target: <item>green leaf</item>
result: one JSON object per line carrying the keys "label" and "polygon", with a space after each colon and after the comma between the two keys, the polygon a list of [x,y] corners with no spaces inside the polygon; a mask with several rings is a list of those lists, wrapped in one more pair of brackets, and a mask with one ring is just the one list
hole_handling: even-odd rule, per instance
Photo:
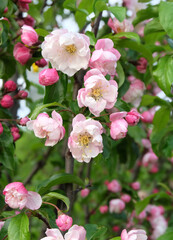
{"label": "green leaf", "polygon": [[121,237],[116,237],[111,239],[109,240],[121,240]]}
{"label": "green leaf", "polygon": [[79,185],[83,187],[84,187],[84,184],[82,180],[78,177],[76,175],[64,173],[60,173],[55,175],[54,175],[37,186],[37,190],[41,195],[47,192],[52,186],[68,183],[74,183]]}
{"label": "green leaf", "polygon": [[12,218],[10,224],[9,223],[8,234],[8,240],[30,240],[29,224],[29,220],[26,214],[22,213]]}
{"label": "green leaf", "polygon": [[59,199],[64,202],[67,208],[66,211],[70,210],[69,209],[70,203],[69,198],[61,194],[54,192],[50,192],[43,197],[44,202],[45,200],[48,201],[52,199],[53,198]]}
{"label": "green leaf", "polygon": [[156,18],[154,19],[148,23],[146,25],[144,30],[144,34],[146,35],[151,33],[163,31],[163,28],[160,23],[158,18]]}
{"label": "green leaf", "polygon": [[106,0],[95,0],[93,7],[94,13],[95,11],[96,16],[98,16],[100,12],[104,10],[108,10],[108,6],[106,4]]}
{"label": "green leaf", "polygon": [[50,103],[39,106],[34,109],[33,113],[32,113],[30,118],[33,120],[33,119],[37,119],[36,118],[40,112],[44,110],[46,108],[56,106],[64,108],[67,108],[61,104],[57,102],[52,102],[54,103]]}
{"label": "green leaf", "polygon": [[83,227],[85,228],[87,232],[86,236],[87,240],[101,239],[100,238],[100,237],[104,237],[105,233],[107,232],[107,228],[103,226],[99,226],[95,224],[87,224]]}
{"label": "green leaf", "polygon": [[126,112],[130,111],[130,107],[129,107],[128,103],[127,103],[124,101],[120,99],[118,99],[114,106],[120,110],[121,111],[128,111]]}
{"label": "green leaf", "polygon": [[5,66],[3,61],[1,59],[0,62],[0,78],[2,78],[5,72]]}
{"label": "green leaf", "polygon": [[154,76],[156,81],[157,82],[159,87],[164,91],[166,95],[171,97],[172,96],[171,91],[171,86],[173,83],[173,56],[164,56],[164,57],[160,59],[156,68],[154,72],[153,73]]}
{"label": "green leaf", "polygon": [[113,40],[114,40],[124,37],[134,40],[136,40],[139,44],[140,42],[140,38],[138,34],[131,32],[120,32],[122,33],[118,33],[114,35],[111,37],[109,37]]}
{"label": "green leaf", "polygon": [[118,86],[121,87],[122,86],[125,80],[125,76],[124,71],[122,67],[122,66],[118,60],[117,64],[117,68],[116,69],[118,76],[118,81],[119,79]]}
{"label": "green leaf", "polygon": [[90,45],[95,46],[96,42],[97,41],[93,32],[88,31],[84,34],[87,35],[90,39]]}
{"label": "green leaf", "polygon": [[152,198],[156,196],[156,194],[153,194],[144,199],[140,201],[136,202],[135,207],[136,214],[139,215],[146,207],[149,203]]}
{"label": "green leaf", "polygon": [[171,232],[167,232],[162,235],[158,238],[156,239],[159,240],[172,240],[173,238],[173,231],[169,231]]}
{"label": "green leaf", "polygon": [[63,7],[72,11],[74,11],[76,8],[76,0],[65,0],[63,4]]}
{"label": "green leaf", "polygon": [[113,13],[114,16],[121,22],[125,19],[126,15],[126,8],[125,7],[121,7],[113,6],[114,7],[110,6],[112,7],[108,7],[108,10],[112,13]]}
{"label": "green leaf", "polygon": [[136,17],[133,22],[134,27],[135,26],[139,23],[147,19],[154,18],[154,17],[158,17],[158,7],[156,6],[149,6],[145,9],[143,9],[139,11],[137,11]]}
{"label": "green leaf", "polygon": [[36,29],[35,30],[39,36],[40,36],[44,37],[48,35],[49,33],[47,30],[40,28]]}
{"label": "green leaf", "polygon": [[148,95],[143,95],[142,100],[140,105],[143,106],[157,106],[161,105],[159,106],[164,106],[171,107],[171,104],[168,102],[156,96]]}
{"label": "green leaf", "polygon": [[7,7],[8,1],[9,0],[1,0],[0,5],[0,15],[1,17],[3,13],[5,8]]}
{"label": "green leaf", "polygon": [[128,133],[137,143],[141,144],[141,141],[142,139],[147,137],[146,134],[146,133],[143,128],[142,128],[138,125],[131,127],[130,125],[128,128]]}
{"label": "green leaf", "polygon": [[159,19],[162,26],[170,37],[173,38],[173,26],[172,28],[173,20],[173,2],[161,2],[159,8]]}
{"label": "green leaf", "polygon": [[11,170],[14,170],[15,165],[14,154],[14,149],[13,138],[9,129],[4,123],[3,126],[3,132],[0,137],[0,162],[7,168]]}
{"label": "green leaf", "polygon": [[153,122],[154,127],[153,132],[157,132],[155,131],[159,132],[161,129],[165,128],[170,118],[170,109],[165,106],[163,106],[155,113],[154,117]]}

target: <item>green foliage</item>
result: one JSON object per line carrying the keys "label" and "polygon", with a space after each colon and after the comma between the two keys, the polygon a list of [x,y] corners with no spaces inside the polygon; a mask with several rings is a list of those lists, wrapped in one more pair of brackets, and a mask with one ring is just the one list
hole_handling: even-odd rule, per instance
{"label": "green foliage", "polygon": [[45,201],[49,201],[53,199],[57,199],[63,201],[65,203],[66,207],[66,211],[70,210],[69,209],[70,203],[69,198],[68,198],[65,196],[61,194],[54,192],[49,192],[48,194],[44,195],[43,200]]}
{"label": "green foliage", "polygon": [[86,240],[99,240],[97,239],[103,240],[104,238],[104,236],[107,230],[107,228],[103,226],[99,226],[95,224],[87,224],[84,226],[87,232],[86,238],[88,239]]}
{"label": "green foliage", "polygon": [[162,26],[168,35],[172,38],[173,38],[173,29],[171,25],[172,25],[173,21],[173,16],[172,11],[173,13],[173,2],[161,2],[159,8],[159,19]]}

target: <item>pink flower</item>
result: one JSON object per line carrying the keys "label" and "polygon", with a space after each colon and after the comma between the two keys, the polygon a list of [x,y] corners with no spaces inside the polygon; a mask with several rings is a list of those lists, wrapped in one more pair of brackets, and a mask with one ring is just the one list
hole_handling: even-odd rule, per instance
{"label": "pink flower", "polygon": [[38,42],[38,36],[36,32],[32,27],[27,25],[23,25],[22,30],[21,41],[25,44],[29,46],[31,46]]}
{"label": "pink flower", "polygon": [[147,65],[148,63],[146,59],[142,57],[138,60],[137,65],[137,67],[136,67],[138,71],[138,72],[143,73],[147,72],[146,71]]}
{"label": "pink flower", "polygon": [[147,236],[145,231],[141,229],[132,230],[127,233],[127,231],[128,230],[124,229],[121,234],[121,240],[147,240],[148,237]]}
{"label": "pink flower", "polygon": [[120,192],[122,189],[122,188],[118,181],[117,180],[113,180],[107,184],[107,186],[108,190],[114,193]]}
{"label": "pink flower", "polygon": [[39,67],[43,68],[44,67],[48,64],[46,60],[43,58],[39,60],[34,63]]}
{"label": "pink flower", "polygon": [[73,219],[69,216],[65,214],[61,214],[56,220],[56,224],[59,228],[61,231],[65,231],[69,229],[72,225]]}
{"label": "pink flower", "polygon": [[121,55],[120,54],[115,48],[113,48],[114,45],[112,40],[108,39],[99,39],[96,44],[95,47],[96,50],[93,53],[89,63],[90,68],[96,68],[101,71],[104,76],[108,74],[113,76],[116,74],[116,70],[117,62],[119,59]]}
{"label": "pink flower", "polygon": [[112,199],[109,203],[109,212],[112,213],[120,213],[124,210],[125,206],[124,200],[123,202],[121,199]]}
{"label": "pink flower", "polygon": [[137,124],[139,121],[141,117],[141,113],[140,115],[136,109],[132,109],[130,112],[129,111],[125,117],[125,119],[130,126],[134,126],[137,125]]}
{"label": "pink flower", "polygon": [[104,206],[100,206],[99,210],[101,214],[102,213],[103,214],[108,212],[108,206],[107,205],[103,205]]}
{"label": "pink flower", "polygon": [[1,230],[5,223],[5,221],[0,221],[0,230]]}
{"label": "pink flower", "polygon": [[81,193],[81,197],[85,198],[86,197],[87,197],[90,192],[90,190],[86,188],[84,189],[82,189],[80,193]]}
{"label": "pink flower", "polygon": [[16,90],[17,86],[15,82],[11,80],[7,80],[9,81],[6,81],[4,85],[4,89],[8,92],[12,92]]}
{"label": "pink flower", "polygon": [[125,112],[116,112],[118,113],[114,113],[110,115],[110,119],[111,123],[110,128],[110,134],[113,139],[116,140],[123,138],[126,136],[127,132],[128,123],[122,118],[125,117],[127,113]]}
{"label": "pink flower", "polygon": [[14,132],[16,131],[12,132],[11,133],[13,137],[13,140],[14,142],[18,140],[20,137],[20,133],[18,132]]}
{"label": "pink flower", "polygon": [[145,111],[141,114],[143,118],[142,119],[141,118],[142,122],[147,123],[152,123],[153,121],[154,115],[154,111],[151,109],[147,111]]}
{"label": "pink flower", "polygon": [[22,182],[14,182],[9,184],[8,184],[3,191],[3,193],[5,196],[5,201],[8,206],[15,209],[15,208],[19,208],[20,210],[26,207],[32,210],[40,209],[42,202],[41,196],[38,193],[30,191],[27,191]]}
{"label": "pink flower", "polygon": [[141,220],[146,218],[147,214],[146,216],[146,211],[144,210],[136,217]]}
{"label": "pink flower", "polygon": [[130,21],[126,19],[122,21],[124,22],[119,22],[115,17],[112,21],[112,18],[109,18],[108,22],[108,26],[116,33],[127,32],[133,32],[134,28],[131,22],[132,21]]}
{"label": "pink flower", "polygon": [[74,240],[72,239],[77,240],[85,240],[86,236],[86,229],[85,231],[84,227],[76,225],[73,225],[64,236],[64,238],[61,233],[58,229],[47,229],[46,233],[47,237],[40,239],[43,240]]}
{"label": "pink flower", "polygon": [[30,51],[31,50],[26,47],[21,43],[17,43],[14,47],[13,54],[14,57],[20,64],[25,65],[27,62],[32,56],[30,52]]}
{"label": "pink flower", "polygon": [[126,203],[130,202],[131,200],[131,196],[127,194],[123,194],[121,197],[121,200],[125,202]]}
{"label": "pink flower", "polygon": [[59,80],[59,76],[55,68],[53,69],[46,69],[42,70],[39,74],[39,83],[44,86],[48,86],[53,84],[57,82]]}
{"label": "pink flower", "polygon": [[1,123],[0,124],[0,136],[3,132],[3,127]]}
{"label": "pink flower", "polygon": [[24,91],[25,90],[20,90],[17,95],[17,98],[20,99],[26,99],[28,96],[28,92]]}
{"label": "pink flower", "polygon": [[133,182],[132,184],[131,182],[131,187],[135,190],[139,190],[140,188],[140,183],[138,182]]}
{"label": "pink flower", "polygon": [[68,30],[61,29],[57,29],[52,32],[47,37],[46,35],[45,40],[42,45],[42,53],[43,57],[51,62],[53,68],[57,68],[55,69],[61,71],[69,76],[71,76],[75,74],[79,69],[87,69],[90,56],[90,51],[89,46],[90,42],[88,37],[86,35],[78,33],[68,32]]}
{"label": "pink flower", "polygon": [[9,108],[13,106],[14,102],[13,98],[9,95],[4,95],[1,100],[0,103],[3,108]]}
{"label": "pink flower", "polygon": [[149,164],[152,164],[157,162],[158,160],[158,158],[152,150],[148,151],[150,152],[145,153],[142,159],[142,162],[143,166],[147,167]]}
{"label": "pink flower", "polygon": [[145,148],[150,149],[151,149],[151,143],[149,139],[142,139],[142,144]]}
{"label": "pink flower", "polygon": [[[140,103],[141,99],[142,96],[145,89],[145,85],[144,84],[141,80],[137,79],[133,79],[133,81],[132,78],[131,78],[129,79],[130,81],[130,85],[128,90],[122,98],[124,101],[128,103],[132,103],[135,107],[138,107]],[[134,76],[129,76],[132,77]]]}
{"label": "pink flower", "polygon": [[26,126],[26,123],[31,120],[27,117],[23,117],[25,118],[21,118],[19,124],[22,126]]}
{"label": "pink flower", "polygon": [[114,105],[117,99],[117,95],[118,87],[116,81],[112,80],[108,81],[101,73],[98,69],[93,69],[88,72],[84,78],[84,84],[85,88],[81,88],[78,92],[78,94],[77,98],[79,107],[85,107],[83,106],[89,107],[90,112],[96,116],[99,116],[101,112],[105,109],[111,109]]}
{"label": "pink flower", "polygon": [[91,119],[86,119],[84,115],[80,114],[78,114],[73,120],[72,124],[73,128],[73,129],[68,140],[68,146],[70,150],[70,151],[75,159],[80,162],[90,162],[91,158],[93,158],[103,151],[102,135],[101,137],[101,135],[103,131],[103,127],[102,126],[98,121]]}
{"label": "pink flower", "polygon": [[48,114],[43,113],[39,114],[35,120],[32,120],[26,123],[27,127],[29,130],[33,130],[36,137],[41,138],[46,138],[45,146],[53,146],[58,142],[63,139],[63,138],[65,134],[65,130],[61,123],[63,123],[61,115],[59,114],[55,111],[53,111],[52,114],[52,118],[48,116]]}

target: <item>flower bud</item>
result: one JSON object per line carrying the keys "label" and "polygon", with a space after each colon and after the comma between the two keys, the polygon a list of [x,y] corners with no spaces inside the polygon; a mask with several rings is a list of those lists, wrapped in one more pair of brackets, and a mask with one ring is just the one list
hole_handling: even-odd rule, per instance
{"label": "flower bud", "polygon": [[26,123],[31,120],[27,117],[23,117],[25,118],[21,118],[19,124],[22,126],[26,126]]}
{"label": "flower bud", "polygon": [[25,65],[27,62],[32,56],[30,52],[30,51],[31,50],[26,47],[21,43],[17,43],[14,47],[13,54],[14,58],[22,65]]}
{"label": "flower bud", "polygon": [[13,140],[14,142],[18,140],[20,137],[20,136],[19,132],[12,132]]}
{"label": "flower bud", "polygon": [[43,58],[35,62],[35,63],[37,66],[42,68],[46,66],[47,65],[47,61]]}
{"label": "flower bud", "polygon": [[138,64],[136,68],[137,68],[138,72],[143,73],[147,72],[146,71],[147,65],[147,60],[145,58],[141,57],[138,61],[137,64]]}
{"label": "flower bud", "polygon": [[135,190],[139,190],[140,188],[140,183],[138,182],[133,182],[132,184],[131,182],[131,187]]}
{"label": "flower bud", "polygon": [[29,9],[29,4],[27,3],[22,2],[18,2],[18,6],[20,11],[23,12],[27,12]]}
{"label": "flower bud", "polygon": [[69,216],[65,214],[61,214],[56,220],[56,224],[59,228],[61,231],[65,231],[69,229],[72,225],[73,219]]}
{"label": "flower bud", "polygon": [[31,26],[25,25],[22,28],[22,30],[21,41],[25,44],[29,46],[31,46],[36,43],[38,42],[38,36],[36,32]]}
{"label": "flower bud", "polygon": [[11,130],[10,128],[11,133],[16,132],[20,133],[19,132],[19,131],[18,127],[11,127]]}
{"label": "flower bud", "polygon": [[7,81],[6,81],[4,85],[4,89],[8,92],[12,92],[16,90],[17,86],[17,85],[14,81],[10,80],[9,80]]}
{"label": "flower bud", "polygon": [[0,103],[3,108],[9,108],[13,106],[14,102],[13,98],[9,95],[4,95],[3,98],[2,98]]}
{"label": "flower bud", "polygon": [[24,24],[32,27],[35,25],[35,19],[29,15],[26,16],[28,17],[24,18],[23,19]]}
{"label": "flower bud", "polygon": [[124,210],[125,206],[124,200],[123,202],[121,199],[112,199],[109,203],[109,209],[110,213],[120,213]]}
{"label": "flower bud", "polygon": [[127,194],[123,194],[121,197],[121,200],[125,202],[126,203],[130,202],[131,200],[131,196]]}
{"label": "flower bud", "polygon": [[137,111],[136,109],[133,109],[129,112],[128,112],[125,118],[125,119],[130,126],[134,126],[137,125],[138,121],[139,122],[141,116]]}
{"label": "flower bud", "polygon": [[0,124],[0,136],[3,132],[3,127],[1,123]]}
{"label": "flower bud", "polygon": [[7,6],[4,10],[4,14],[8,12],[8,8]]}
{"label": "flower bud", "polygon": [[57,82],[59,80],[59,76],[56,70],[57,69],[46,69],[42,70],[39,74],[39,83],[44,86],[48,86],[53,84]]}
{"label": "flower bud", "polygon": [[120,227],[116,225],[112,227],[112,230],[115,232],[119,232],[120,228]]}
{"label": "flower bud", "polygon": [[111,182],[107,184],[107,187],[109,191],[116,193],[121,191],[122,189],[122,188],[118,181],[116,180],[112,180]]}
{"label": "flower bud", "polygon": [[86,197],[87,197],[90,191],[89,189],[85,188],[86,189],[82,189],[81,192],[81,197],[85,198]]}
{"label": "flower bud", "polygon": [[28,93],[26,91],[22,90],[20,90],[17,95],[17,98],[20,99],[26,99],[28,95]]}
{"label": "flower bud", "polygon": [[107,205],[103,205],[104,206],[100,206],[99,210],[101,214],[102,213],[103,214],[108,212],[108,206]]}
{"label": "flower bud", "polygon": [[141,114],[143,118],[142,119],[141,118],[142,122],[148,123],[152,123],[153,122],[154,114],[150,111],[146,111]]}

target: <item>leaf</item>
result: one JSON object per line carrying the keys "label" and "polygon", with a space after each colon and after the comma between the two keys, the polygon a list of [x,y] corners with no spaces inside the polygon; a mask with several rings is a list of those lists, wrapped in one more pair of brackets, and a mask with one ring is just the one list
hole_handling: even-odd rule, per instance
{"label": "leaf", "polygon": [[5,66],[3,61],[1,59],[0,62],[0,78],[2,78],[5,72]]}
{"label": "leaf", "polygon": [[96,42],[97,41],[93,32],[88,31],[84,34],[87,35],[90,39],[90,45],[95,46]]}
{"label": "leaf", "polygon": [[121,111],[128,111],[126,112],[130,111],[130,107],[129,107],[128,103],[127,103],[124,101],[120,99],[118,99],[114,106],[120,110]]}
{"label": "leaf", "polygon": [[40,106],[36,107],[31,115],[31,117],[30,117],[33,121],[33,119],[37,119],[36,118],[41,111],[43,111],[43,109],[50,107],[56,106],[64,108],[68,108],[66,107],[61,104],[57,102],[53,102],[53,103],[44,104]]}
{"label": "leaf", "polygon": [[92,240],[92,239],[94,240],[95,238],[98,239],[102,236],[102,238],[107,231],[107,228],[103,226],[99,226],[95,224],[87,224],[83,227],[85,228],[87,232],[86,236],[87,240]]}
{"label": "leaf", "polygon": [[43,199],[47,201],[51,200],[53,198],[59,199],[64,202],[67,208],[66,211],[70,210],[69,209],[70,203],[69,198],[61,194],[54,192],[49,192],[48,194],[44,195]]}
{"label": "leaf", "polygon": [[41,195],[47,192],[52,186],[68,183],[74,183],[79,185],[83,187],[84,187],[84,184],[82,180],[78,177],[76,175],[64,173],[60,173],[55,175],[54,175],[48,179],[43,181],[42,182],[42,183],[37,186],[37,190]]}
{"label": "leaf", "polygon": [[160,23],[158,18],[156,18],[154,19],[148,23],[146,25],[144,29],[144,34],[146,35],[151,33],[163,31],[163,28]]}
{"label": "leaf", "polygon": [[147,137],[146,134],[146,133],[143,128],[142,128],[138,125],[131,127],[130,125],[128,128],[128,133],[137,143],[141,144],[141,141],[142,139]]}
{"label": "leaf", "polygon": [[167,232],[162,235],[158,238],[156,239],[159,240],[172,240],[173,238],[173,231],[169,231],[171,232]]}
{"label": "leaf", "polygon": [[125,19],[126,15],[126,8],[124,7],[112,6],[114,7],[110,6],[112,7],[108,7],[108,10],[112,13],[113,13],[114,16],[121,22]]}
{"label": "leaf", "polygon": [[30,240],[29,224],[29,220],[26,214],[22,213],[12,218],[10,224],[9,223],[8,234],[8,240]]}
{"label": "leaf", "polygon": [[0,15],[1,17],[3,13],[5,8],[7,7],[8,1],[9,0],[1,0],[0,5]]}
{"label": "leaf", "polygon": [[13,138],[9,129],[4,123],[3,126],[3,132],[0,137],[0,162],[7,168],[11,170],[14,170],[15,164],[14,153],[14,149]]}
{"label": "leaf", "polygon": [[118,87],[121,87],[123,84],[125,80],[125,76],[124,71],[122,67],[122,66],[118,60],[117,64],[116,73],[117,71],[119,82],[118,83]]}
{"label": "leaf", "polygon": [[63,7],[72,11],[74,11],[76,8],[76,0],[65,0],[63,4]]}
{"label": "leaf", "polygon": [[140,43],[140,38],[138,34],[131,32],[120,32],[122,33],[118,33],[112,36],[111,39],[114,40],[124,37],[135,40],[139,43]]}
{"label": "leaf", "polygon": [[154,72],[153,73],[154,76],[156,81],[157,82],[159,87],[164,91],[166,95],[171,97],[172,96],[171,91],[171,86],[173,83],[173,56],[165,56],[160,59],[156,68]]}
{"label": "leaf", "polygon": [[121,240],[121,237],[116,237],[111,239],[109,240]]}
{"label": "leaf", "polygon": [[35,30],[39,36],[45,37],[45,36],[49,35],[49,32],[47,30],[40,28],[36,29]]}
{"label": "leaf", "polygon": [[156,194],[153,194],[140,201],[136,202],[135,207],[136,214],[139,215],[146,207],[149,203],[152,198],[156,196]]}
{"label": "leaf", "polygon": [[140,105],[143,106],[159,106],[157,105],[171,107],[171,104],[168,102],[156,96],[148,95],[143,95]]}
{"label": "leaf", "polygon": [[147,19],[154,18],[154,17],[158,17],[158,7],[156,6],[150,6],[150,5],[145,9],[143,9],[139,11],[137,11],[136,17],[133,22],[134,27],[135,26],[139,23]]}
{"label": "leaf", "polygon": [[159,8],[159,19],[162,26],[170,37],[173,38],[173,29],[172,25],[173,21],[173,2],[161,2]]}

